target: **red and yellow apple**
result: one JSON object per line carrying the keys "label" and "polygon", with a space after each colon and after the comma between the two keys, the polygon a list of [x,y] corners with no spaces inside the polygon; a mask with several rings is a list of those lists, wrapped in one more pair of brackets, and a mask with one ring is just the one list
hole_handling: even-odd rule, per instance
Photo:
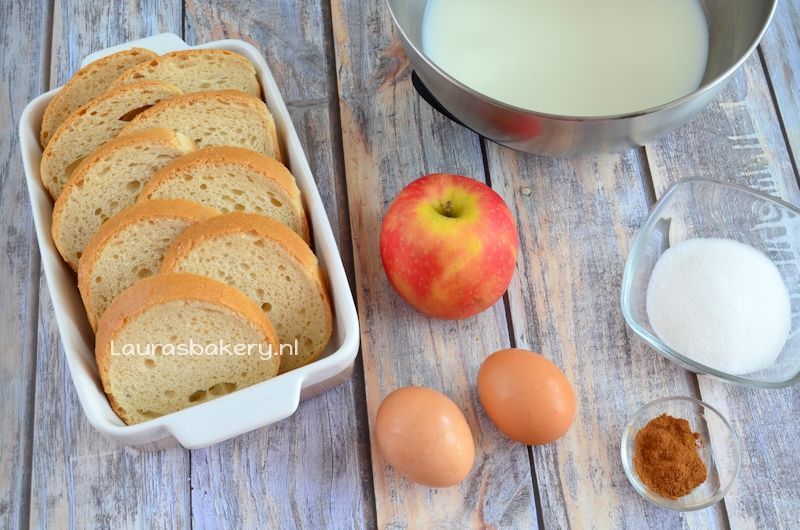
{"label": "red and yellow apple", "polygon": [[420,311],[430,316],[446,319],[457,319],[470,317],[492,306],[507,289],[514,271],[519,242],[515,222],[508,207],[500,196],[485,184],[463,176],[448,174],[433,174],[419,178],[401,191],[390,206],[383,220],[380,239],[380,251],[384,269],[391,284],[404,300]]}

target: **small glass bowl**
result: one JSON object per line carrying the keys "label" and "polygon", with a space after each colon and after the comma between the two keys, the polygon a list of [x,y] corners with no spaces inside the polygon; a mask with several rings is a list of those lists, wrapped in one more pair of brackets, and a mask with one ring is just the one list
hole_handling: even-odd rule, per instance
{"label": "small glass bowl", "polygon": [[[708,375],[724,381],[760,388],[781,388],[800,381],[800,255],[800,209],[788,203],[746,187],[702,178],[688,178],[676,182],[656,204],[634,240],[624,269],[621,291],[622,312],[629,327],[654,349],[670,360],[693,372]],[[732,239],[749,245],[761,251],[775,263],[790,293],[792,314],[792,324],[790,334],[782,352],[772,365],[760,371],[742,375],[729,374],[704,365],[671,348],[657,336],[650,325],[646,310],[646,295],[651,274],[660,256],[669,248],[686,239],[711,237]]]}
{"label": "small glass bowl", "polygon": [[[738,474],[740,462],[740,450],[738,437],[727,420],[716,409],[701,401],[690,397],[675,396],[659,399],[649,403],[638,410],[628,424],[622,434],[621,455],[624,470],[631,484],[637,492],[649,501],[659,506],[676,511],[691,511],[705,508],[721,500],[730,490]],[[664,413],[677,418],[682,418],[688,421],[693,432],[699,433],[702,446],[698,448],[698,453],[706,466],[708,473],[707,480],[687,495],[673,500],[659,495],[649,489],[640,479],[633,465],[636,435],[648,422]]]}

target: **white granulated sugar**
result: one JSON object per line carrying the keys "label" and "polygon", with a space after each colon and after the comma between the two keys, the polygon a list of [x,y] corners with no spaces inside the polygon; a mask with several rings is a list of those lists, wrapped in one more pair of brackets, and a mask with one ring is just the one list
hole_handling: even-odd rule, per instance
{"label": "white granulated sugar", "polygon": [[698,238],[684,241],[665,251],[656,264],[647,289],[646,309],[651,326],[658,337],[677,352],[704,365],[729,374],[742,375],[763,369],[774,363],[784,346],[791,329],[791,308],[789,292],[777,268],[768,257],[753,247],[733,240],[714,238]]}

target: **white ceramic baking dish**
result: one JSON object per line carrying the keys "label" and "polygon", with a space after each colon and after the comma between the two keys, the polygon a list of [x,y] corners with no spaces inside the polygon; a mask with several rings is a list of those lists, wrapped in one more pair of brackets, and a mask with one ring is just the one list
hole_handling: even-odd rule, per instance
{"label": "white ceramic baking dish", "polygon": [[359,342],[358,321],[355,306],[327,215],[302,147],[274,79],[263,57],[254,46],[239,40],[222,40],[191,47],[175,34],[162,34],[94,52],[83,60],[84,65],[101,57],[130,47],[142,47],[160,53],[193,48],[225,49],[242,54],[254,64],[263,88],[266,102],[273,115],[288,158],[290,168],[303,195],[314,237],[315,251],[329,282],[334,308],[334,329],[330,344],[323,357],[308,365],[269,380],[197,406],[136,425],[126,426],[111,409],[99,379],[93,352],[94,337],[86,318],[73,270],[60,258],[51,237],[52,201],[41,183],[39,171],[41,151],[38,141],[41,119],[48,103],[59,89],[53,90],[36,98],[26,106],[20,121],[20,143],[41,258],[69,370],[81,404],[90,423],[105,436],[120,443],[141,448],[162,448],[178,443],[187,448],[205,447],[280,420],[294,413],[300,401],[345,382],[351,373]]}

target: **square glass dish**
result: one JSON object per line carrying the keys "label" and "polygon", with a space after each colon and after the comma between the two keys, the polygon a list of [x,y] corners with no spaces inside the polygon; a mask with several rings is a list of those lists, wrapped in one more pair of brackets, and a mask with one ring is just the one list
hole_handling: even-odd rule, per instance
{"label": "square glass dish", "polygon": [[[709,375],[724,381],[760,388],[781,388],[800,381],[800,264],[800,209],[781,200],[743,186],[701,178],[691,178],[677,181],[656,204],[634,240],[624,270],[621,292],[621,304],[624,317],[629,327],[654,349],[670,360],[696,373]],[[791,330],[783,349],[774,363],[762,370],[742,375],[729,374],[701,364],[665,344],[654,332],[649,322],[646,309],[646,295],[650,278],[657,261],[666,250],[680,242],[692,238],[725,238],[747,244],[762,252],[776,265],[789,292],[791,303]]]}
{"label": "square glass dish", "polygon": [[94,358],[94,338],[78,291],[75,273],[60,257],[51,237],[52,200],[41,183],[39,169],[42,152],[38,141],[41,119],[47,105],[59,89],[54,89],[34,99],[25,108],[19,124],[21,150],[41,258],[67,363],[79,400],[90,423],[105,436],[122,444],[153,449],[179,444],[187,448],[205,447],[285,418],[294,413],[300,401],[341,384],[349,378],[359,346],[358,320],[354,302],[327,215],[301,144],[274,79],[263,57],[255,47],[241,40],[222,40],[191,47],[175,34],[161,34],[95,52],[84,59],[83,65],[115,52],[134,47],[146,48],[160,54],[193,48],[231,50],[248,58],[256,68],[266,103],[272,113],[288,160],[287,164],[301,191],[313,236],[313,247],[328,282],[334,313],[333,333],[327,349],[321,358],[305,366],[213,400],[139,424],[127,426],[113,413],[102,387]]}

